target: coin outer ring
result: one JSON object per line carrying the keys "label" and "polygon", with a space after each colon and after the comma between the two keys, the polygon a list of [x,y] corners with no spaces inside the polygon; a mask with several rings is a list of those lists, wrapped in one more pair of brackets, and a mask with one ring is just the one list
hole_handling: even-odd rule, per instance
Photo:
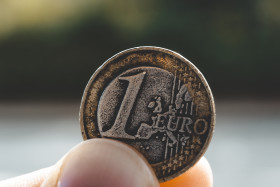
{"label": "coin outer ring", "polygon": [[[136,47],[125,50],[122,51],[116,54],[103,63],[94,73],[87,84],[87,85],[84,91],[80,107],[80,111],[79,115],[81,131],[84,140],[90,139],[87,134],[86,132],[84,118],[83,116],[85,108],[85,104],[88,97],[89,90],[92,88],[92,84],[104,67],[105,67],[111,62],[115,60],[121,56],[131,53],[139,51],[156,51],[165,53],[175,57],[176,58],[187,64],[196,74],[200,79],[204,86],[208,96],[209,100],[211,116],[211,122],[210,126],[209,133],[201,150],[190,163],[186,167],[181,170],[176,172],[176,173],[166,177],[160,178],[159,179],[160,182],[164,182],[172,179],[182,174],[190,168],[203,156],[206,151],[207,147],[208,147],[213,135],[215,123],[216,121],[216,113],[213,95],[208,84],[206,80],[202,74],[195,65],[194,65],[188,60],[184,57],[178,53],[164,48],[152,46],[139,46],[141,47]],[[101,137],[100,133],[96,138],[100,138]]]}

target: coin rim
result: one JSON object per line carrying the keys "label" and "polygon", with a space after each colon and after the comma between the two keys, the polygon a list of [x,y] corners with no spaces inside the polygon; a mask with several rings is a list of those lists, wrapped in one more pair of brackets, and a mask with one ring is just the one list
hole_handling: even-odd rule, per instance
{"label": "coin rim", "polygon": [[210,87],[205,78],[198,68],[192,63],[187,59],[180,54],[171,50],[165,48],[153,46],[138,46],[140,47],[135,47],[124,50],[116,54],[104,62],[93,74],[88,82],[84,91],[83,94],[80,107],[79,117],[81,132],[84,140],[90,139],[87,136],[84,125],[85,126],[83,118],[84,108],[85,101],[87,97],[90,86],[91,87],[92,83],[103,67],[104,67],[112,61],[119,57],[128,53],[129,53],[146,50],[161,52],[166,53],[175,57],[179,59],[183,62],[190,66],[192,70],[196,73],[205,87],[205,89],[208,95],[211,111],[211,121],[209,133],[203,146],[200,152],[196,155],[195,159],[191,162],[186,167],[175,173],[169,176],[165,177],[159,178],[159,182],[164,182],[172,179],[182,174],[192,167],[205,153],[208,147],[213,136],[216,120],[216,112],[214,100]]}

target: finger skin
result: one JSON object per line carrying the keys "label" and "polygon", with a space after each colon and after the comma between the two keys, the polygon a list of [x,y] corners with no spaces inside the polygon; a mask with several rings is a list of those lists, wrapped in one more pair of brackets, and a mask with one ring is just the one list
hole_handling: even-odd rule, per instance
{"label": "finger skin", "polygon": [[29,187],[35,187],[42,186],[53,187],[57,186],[66,187],[77,186],[81,187],[85,186],[112,187],[159,187],[158,181],[152,169],[142,155],[129,146],[114,140],[104,139],[95,139],[82,142],[71,150],[59,161],[54,166],[21,176],[0,182],[0,187],[20,186]]}
{"label": "finger skin", "polygon": [[151,167],[142,156],[132,148],[124,144],[117,141],[106,139],[95,139],[86,141],[75,148],[64,158],[59,169],[54,172],[55,173],[45,180],[42,186],[55,186],[57,185],[61,187],[85,187],[89,186],[106,187],[159,187],[159,184],[155,175]]}
{"label": "finger skin", "polygon": [[8,179],[6,180],[0,181],[0,187],[39,187],[46,178],[51,170],[52,168],[53,167],[49,167],[47,168],[46,168],[26,174],[13,178]]}
{"label": "finger skin", "polygon": [[[116,141],[95,139],[84,142],[80,144],[67,153],[57,164],[51,167],[0,182],[0,187],[19,186],[33,187],[44,186],[57,186],[57,182],[60,186],[64,185],[61,180],[69,181],[69,180],[60,178],[66,170],[73,171],[83,170],[87,173],[81,174],[80,172],[74,173],[69,173],[74,176],[74,181],[70,181],[74,187],[78,182],[81,187],[81,181],[88,185],[92,186],[94,183],[98,182],[100,187],[102,181],[105,181],[109,183],[103,185],[112,185],[116,187],[116,184],[123,185],[120,181],[125,181],[134,177],[137,184],[134,186],[145,186],[144,181],[146,181],[148,186],[157,186],[158,184],[153,172],[149,173],[151,169],[141,155],[132,149],[125,145]],[[186,186],[191,187],[213,187],[213,178],[211,169],[209,164],[205,158],[202,158],[196,165],[180,176],[170,181],[160,184],[161,187],[182,187]],[[133,173],[136,168],[140,169],[140,174]],[[124,176],[119,176],[117,172],[124,172]],[[125,185],[134,185],[128,180]],[[87,174],[92,174],[92,168],[96,173],[92,176]],[[84,158],[83,155],[91,155],[88,157]],[[125,162],[117,162],[116,160],[121,160]],[[148,176],[142,175],[149,172]],[[109,180],[111,176],[115,180]],[[118,165],[113,165],[116,163],[121,163]],[[79,163],[82,159],[83,163]],[[75,166],[75,170],[71,168]],[[121,169],[117,167],[122,166]],[[105,178],[106,180],[99,180]],[[88,161],[85,159],[91,159]],[[92,184],[92,178],[94,181]],[[121,179],[122,177],[126,179]],[[110,181],[115,181],[110,183]]]}
{"label": "finger skin", "polygon": [[213,176],[211,168],[208,162],[205,157],[202,157],[199,161],[198,163],[197,163],[191,168],[186,172],[179,176],[171,180],[160,184],[160,187],[212,187],[213,185]]}

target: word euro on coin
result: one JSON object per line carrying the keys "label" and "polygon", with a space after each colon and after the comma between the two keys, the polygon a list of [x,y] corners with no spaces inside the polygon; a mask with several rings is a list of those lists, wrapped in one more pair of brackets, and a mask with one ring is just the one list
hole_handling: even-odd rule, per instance
{"label": "word euro on coin", "polygon": [[92,76],[85,89],[81,105],[80,114],[80,121],[82,133],[84,139],[99,138],[109,138],[118,140],[130,145],[144,155],[154,170],[158,178],[161,182],[169,180],[183,173],[197,162],[206,150],[212,136],[215,122],[215,110],[213,97],[210,89],[205,79],[198,69],[189,61],[179,54],[170,50],[156,47],[137,47],[120,52],[105,62]]}

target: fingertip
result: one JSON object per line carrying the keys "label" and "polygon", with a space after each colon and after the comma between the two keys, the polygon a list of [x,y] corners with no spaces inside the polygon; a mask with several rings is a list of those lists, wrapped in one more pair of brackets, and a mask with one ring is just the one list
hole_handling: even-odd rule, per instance
{"label": "fingertip", "polygon": [[59,187],[86,186],[98,186],[103,187],[103,186],[126,187],[142,187],[147,186],[152,187],[159,186],[156,176],[149,165],[142,156],[133,149],[126,145],[117,141],[106,139],[96,139],[92,140],[89,140],[82,143],[68,153],[61,163],[60,168],[55,174],[57,178],[47,181],[44,185],[48,187],[51,181],[56,183]]}
{"label": "fingertip", "polygon": [[160,184],[160,187],[181,187],[185,186],[192,187],[212,187],[213,185],[213,174],[209,163],[205,157],[202,157],[194,166],[187,171],[181,175],[171,180]]}

